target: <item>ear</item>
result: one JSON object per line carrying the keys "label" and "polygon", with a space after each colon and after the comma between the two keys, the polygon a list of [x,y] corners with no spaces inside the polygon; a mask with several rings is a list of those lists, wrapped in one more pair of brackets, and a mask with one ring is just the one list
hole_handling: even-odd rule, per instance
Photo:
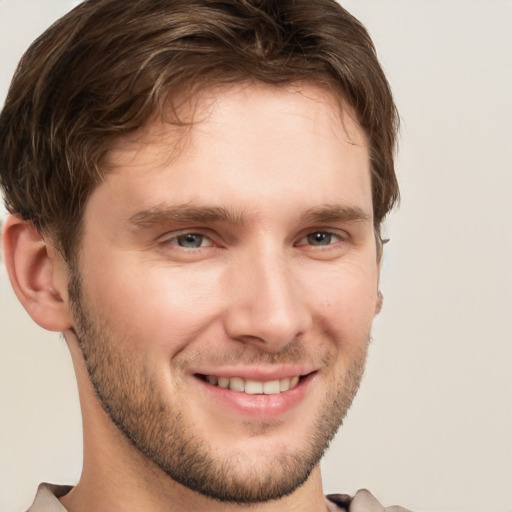
{"label": "ear", "polygon": [[377,295],[376,308],[375,313],[376,315],[380,313],[382,309],[383,303],[383,295],[381,291],[379,290],[378,289]]}
{"label": "ear", "polygon": [[377,315],[381,312],[383,305],[383,301],[384,297],[380,289],[380,279],[382,268],[384,245],[388,243],[389,239],[381,239],[380,229],[374,231],[375,235],[376,245],[377,269],[377,291],[375,309],[375,315]]}
{"label": "ear", "polygon": [[42,327],[51,331],[65,331],[73,325],[67,295],[68,270],[63,258],[53,245],[47,243],[31,223],[24,221],[13,215],[8,215],[4,224],[2,236],[3,250],[6,268],[13,288],[16,295],[33,320]]}

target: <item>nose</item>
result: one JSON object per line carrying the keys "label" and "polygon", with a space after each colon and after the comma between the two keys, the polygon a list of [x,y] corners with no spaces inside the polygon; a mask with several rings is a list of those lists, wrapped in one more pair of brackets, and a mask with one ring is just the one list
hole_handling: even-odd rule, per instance
{"label": "nose", "polygon": [[224,327],[229,337],[247,344],[257,345],[264,350],[277,353],[285,346],[296,339],[308,330],[312,322],[311,313],[306,294],[290,261],[278,251],[260,252],[251,257],[239,262],[237,266],[231,270],[229,285],[231,290],[229,305],[225,312]]}

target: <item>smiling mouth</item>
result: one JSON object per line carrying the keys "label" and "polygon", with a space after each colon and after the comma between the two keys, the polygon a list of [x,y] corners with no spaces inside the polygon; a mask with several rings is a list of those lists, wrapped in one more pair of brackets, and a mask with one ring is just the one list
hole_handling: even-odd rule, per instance
{"label": "smiling mouth", "polygon": [[197,375],[203,380],[214,386],[252,395],[262,394],[269,395],[273,395],[285,392],[295,388],[298,384],[305,376],[297,376],[269,381],[264,382],[236,377],[226,378],[228,377],[219,377],[211,375]]}

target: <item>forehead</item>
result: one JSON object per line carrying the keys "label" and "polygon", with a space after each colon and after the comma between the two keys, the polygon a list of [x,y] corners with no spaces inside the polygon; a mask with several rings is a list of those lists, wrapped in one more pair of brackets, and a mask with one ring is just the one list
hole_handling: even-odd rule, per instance
{"label": "forehead", "polygon": [[[355,109],[346,101],[326,88],[313,83],[301,82],[278,85],[265,84],[257,81],[239,83],[231,85],[219,85],[201,89],[195,94],[179,93],[172,98],[166,111],[157,113],[144,126],[128,135],[117,137],[102,162],[103,169],[108,172],[118,170],[126,164],[137,163],[138,157],[147,158],[150,149],[156,154],[161,153],[168,160],[175,158],[191,138],[204,131],[206,123],[210,122],[210,127],[230,124],[232,128],[240,133],[244,131],[255,139],[263,136],[255,122],[258,119],[268,122],[268,132],[272,131],[272,121],[284,114],[295,118],[297,131],[303,129],[306,123],[299,123],[300,118],[308,124],[307,130],[313,129],[317,133],[324,129],[326,135],[338,137],[340,142],[357,146],[364,150],[368,150],[368,140],[357,119]],[[251,134],[251,124],[255,128]]]}
{"label": "forehead", "polygon": [[358,201],[357,207],[371,213],[370,165],[367,139],[350,106],[342,104],[330,91],[311,84],[298,84],[279,86],[252,83],[210,88],[181,103],[177,112],[181,123],[172,122],[172,115],[166,120],[159,116],[138,132],[121,138],[115,143],[104,162],[108,177],[99,187],[121,199],[126,195],[126,201],[141,209],[154,207],[160,203],[237,202],[246,209],[285,201],[293,197],[304,208],[322,203]]}

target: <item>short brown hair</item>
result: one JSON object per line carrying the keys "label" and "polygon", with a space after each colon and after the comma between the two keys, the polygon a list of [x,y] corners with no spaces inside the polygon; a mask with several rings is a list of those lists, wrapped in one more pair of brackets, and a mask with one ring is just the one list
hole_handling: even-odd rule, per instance
{"label": "short brown hair", "polygon": [[105,173],[100,162],[115,138],[141,128],[160,109],[167,109],[177,89],[191,91],[200,86],[257,80],[272,84],[282,84],[306,80],[326,86],[354,108],[369,141],[372,166],[372,187],[375,228],[378,235],[381,222],[397,200],[399,193],[394,168],[394,155],[398,118],[389,85],[377,59],[374,46],[365,28],[334,0],[87,0],[58,21],[33,43],[22,59],[14,76],[0,119],[0,180],[8,210],[33,224],[56,244],[67,259],[72,258],[78,240],[83,210],[90,193]]}

